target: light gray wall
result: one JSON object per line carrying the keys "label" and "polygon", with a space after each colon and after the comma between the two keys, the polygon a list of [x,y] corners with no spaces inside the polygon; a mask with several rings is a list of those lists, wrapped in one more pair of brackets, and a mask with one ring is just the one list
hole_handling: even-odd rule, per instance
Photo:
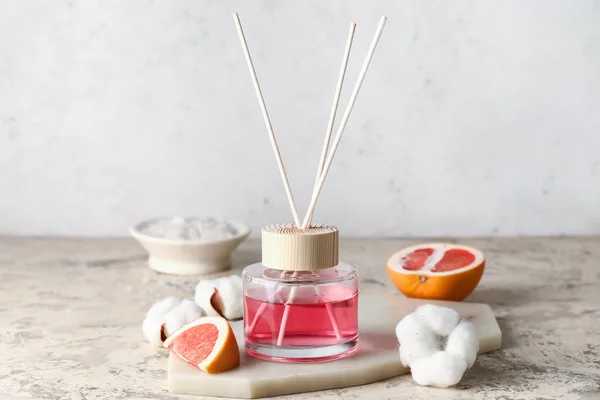
{"label": "light gray wall", "polygon": [[138,0],[34,1],[0,0],[0,234],[125,235],[128,226],[139,219],[170,214],[211,215],[240,219],[256,229],[265,224],[290,221],[291,216],[231,15],[240,14],[297,200],[302,211],[307,207],[349,23],[358,23],[342,105],[346,103],[381,14],[389,19],[317,208],[315,221],[338,225],[344,235],[539,235],[600,233],[600,5],[593,1],[294,1],[206,1]]}

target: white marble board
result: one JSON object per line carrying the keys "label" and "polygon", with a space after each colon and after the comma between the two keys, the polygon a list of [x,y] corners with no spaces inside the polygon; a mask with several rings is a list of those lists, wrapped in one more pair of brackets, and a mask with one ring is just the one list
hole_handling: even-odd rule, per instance
{"label": "white marble board", "polygon": [[476,303],[427,301],[404,298],[398,295],[376,296],[362,295],[359,301],[359,347],[357,353],[349,358],[328,363],[295,364],[268,362],[246,355],[243,346],[243,327],[241,321],[232,324],[240,348],[241,358],[239,367],[225,373],[209,375],[188,364],[171,353],[168,363],[168,388],[171,393],[233,398],[257,398],[361,385],[404,374],[410,371],[400,363],[395,327],[402,317],[411,312],[418,306],[425,303],[432,303],[453,308],[460,313],[462,318],[470,320],[475,326],[480,342],[480,354],[499,349],[501,345],[501,331],[489,305]]}

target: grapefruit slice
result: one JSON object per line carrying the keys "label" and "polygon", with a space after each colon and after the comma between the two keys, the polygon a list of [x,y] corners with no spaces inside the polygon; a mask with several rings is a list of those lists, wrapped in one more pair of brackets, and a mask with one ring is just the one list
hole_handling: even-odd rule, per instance
{"label": "grapefruit slice", "polygon": [[227,320],[221,317],[202,317],[183,326],[176,330],[165,341],[163,345],[185,361],[210,374],[224,372],[238,366],[240,361],[240,355],[237,340]]}
{"label": "grapefruit slice", "polygon": [[461,245],[445,243],[430,243],[411,246],[398,251],[388,259],[386,267],[389,276],[396,288],[407,297],[435,300],[462,301],[471,294],[478,284],[483,274],[485,266],[485,256],[481,251],[471,247]]}

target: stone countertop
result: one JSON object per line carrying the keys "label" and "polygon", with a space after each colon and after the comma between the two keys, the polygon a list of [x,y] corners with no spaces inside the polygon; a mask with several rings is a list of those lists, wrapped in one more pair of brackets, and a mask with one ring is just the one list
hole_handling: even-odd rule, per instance
{"label": "stone countertop", "polygon": [[[155,300],[170,295],[192,297],[197,278],[160,275],[147,268],[145,252],[132,239],[77,239],[0,237],[0,398],[71,399],[192,399],[196,397],[170,395],[166,388],[166,352],[156,350],[146,343],[141,331],[141,322],[146,311]],[[408,375],[364,386],[285,396],[280,399],[407,399],[489,399],[500,400],[523,399],[600,399],[600,238],[513,239],[512,238],[459,240],[482,249],[488,257],[487,269],[478,288],[467,301],[487,303],[493,308],[503,333],[503,349],[480,357],[458,386],[451,389],[434,389],[416,386]],[[359,267],[361,293],[376,292],[397,293],[388,279],[384,267],[385,259],[396,250],[416,241],[388,239],[341,240],[342,259]],[[234,269],[238,270],[260,258],[257,241],[247,241],[235,252]]]}

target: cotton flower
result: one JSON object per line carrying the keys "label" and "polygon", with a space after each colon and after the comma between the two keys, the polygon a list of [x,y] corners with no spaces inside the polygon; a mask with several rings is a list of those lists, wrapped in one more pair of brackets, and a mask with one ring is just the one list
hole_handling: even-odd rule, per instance
{"label": "cotton flower", "polygon": [[433,331],[429,328],[426,322],[421,319],[419,315],[412,313],[401,320],[396,327],[396,334],[401,345],[399,350],[401,361],[404,366],[408,366],[416,360],[428,357],[440,350],[439,342],[437,337]]}
{"label": "cotton flower", "polygon": [[476,359],[479,349],[479,342],[475,332],[474,326],[469,322],[465,321],[461,321],[455,329],[450,334],[447,339],[446,350],[451,353],[463,358],[467,364],[468,368],[472,367]]}
{"label": "cotton flower", "polygon": [[243,302],[242,281],[240,276],[236,275],[210,280],[201,280],[196,287],[195,298],[195,302],[206,311],[209,316],[220,316],[228,320],[237,320],[243,318]]}
{"label": "cotton flower", "polygon": [[149,316],[153,316],[164,315],[172,309],[176,307],[181,303],[181,299],[174,297],[168,297],[160,301],[155,302],[151,308],[148,311],[146,315]]}
{"label": "cotton flower", "polygon": [[185,299],[179,305],[171,310],[165,315],[164,322],[164,329],[167,337],[171,335],[176,330],[189,322],[196,320],[206,315],[203,309],[198,306],[194,301]]}
{"label": "cotton flower", "polygon": [[[414,312],[407,315],[399,322],[396,328],[396,334],[400,344],[399,353],[402,364],[410,367],[413,379],[417,384],[425,386],[446,387],[456,385],[462,378],[464,372],[474,364],[479,348],[479,342],[473,325],[469,322],[460,320],[460,316],[455,310],[430,304],[418,307]],[[447,336],[445,349],[441,348],[441,341]]]}
{"label": "cotton flower", "polygon": [[452,330],[456,327],[460,319],[459,313],[455,310],[451,308],[443,307],[431,304],[426,304],[419,307],[415,312],[417,315],[425,321],[436,335],[444,336],[448,336]]}
{"label": "cotton flower", "polygon": [[149,342],[153,345],[159,347],[166,338],[163,331],[164,318],[169,311],[178,306],[181,302],[181,300],[174,297],[168,297],[155,303],[147,312],[142,325],[143,332]]}
{"label": "cotton flower", "polygon": [[411,372],[413,380],[418,384],[424,386],[431,386],[443,388],[449,387],[458,384],[467,368],[466,362],[460,357],[446,351],[439,351],[428,357],[418,360],[411,365]]}
{"label": "cotton flower", "polygon": [[155,303],[148,311],[143,322],[142,327],[145,336],[150,343],[156,347],[161,347],[164,340],[169,336],[177,329],[185,324],[201,317],[206,314],[196,303],[190,300],[183,300],[173,297],[168,297]]}

